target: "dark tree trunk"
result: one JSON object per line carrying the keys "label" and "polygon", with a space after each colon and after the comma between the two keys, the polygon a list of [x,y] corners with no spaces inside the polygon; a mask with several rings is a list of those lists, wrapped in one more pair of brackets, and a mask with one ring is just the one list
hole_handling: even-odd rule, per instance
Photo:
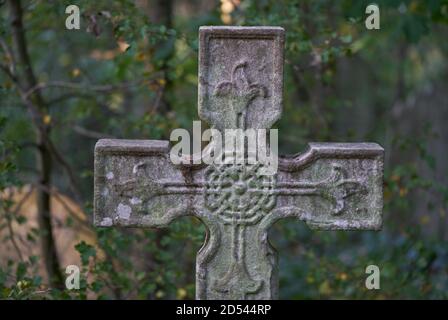
{"label": "dark tree trunk", "polygon": [[[37,147],[35,152],[37,172],[38,171],[37,205],[38,223],[41,236],[41,245],[42,257],[51,286],[61,287],[63,281],[53,235],[53,230],[51,222],[50,192],[51,188],[51,180],[52,160],[50,151],[47,143],[49,138],[50,128],[43,120],[43,116],[48,112],[46,104],[39,91],[40,90],[36,90],[23,98],[29,100],[27,107],[33,119],[34,127],[35,125]],[[25,93],[36,87],[37,83],[32,67],[28,51],[22,19],[23,14],[20,0],[9,0],[10,15],[11,21],[12,37],[17,65],[17,79],[22,91]]]}
{"label": "dark tree trunk", "polygon": [[[172,108],[167,98],[174,87],[171,79],[168,74],[169,72],[169,62],[172,58],[174,54],[174,36],[170,35],[167,39],[162,40],[157,46],[165,51],[168,46],[168,53],[161,62],[160,70],[164,72],[163,79],[164,84],[159,89],[158,96],[155,101],[153,108],[162,114],[165,114],[173,109]],[[143,0],[138,2],[141,7],[143,7],[153,23],[164,25],[167,29],[171,29],[174,25],[173,20],[174,0]]]}

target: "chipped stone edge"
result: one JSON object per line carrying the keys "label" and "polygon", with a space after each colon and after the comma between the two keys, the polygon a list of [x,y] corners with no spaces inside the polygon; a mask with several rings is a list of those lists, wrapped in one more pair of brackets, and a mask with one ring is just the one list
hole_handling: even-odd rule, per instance
{"label": "chipped stone edge", "polygon": [[230,26],[203,26],[199,28],[199,57],[198,72],[199,76],[198,87],[198,110],[199,118],[211,124],[205,111],[205,105],[208,103],[207,98],[206,74],[208,73],[208,43],[210,39],[215,37],[220,38],[257,39],[273,39],[275,44],[274,49],[273,82],[274,91],[279,94],[273,95],[272,105],[278,110],[277,113],[270,122],[266,124],[266,128],[271,128],[274,123],[281,117],[283,106],[283,68],[284,54],[285,32],[284,28],[276,26],[250,27]]}
{"label": "chipped stone edge", "polygon": [[279,168],[283,171],[289,172],[301,170],[304,167],[314,162],[315,160],[323,158],[377,158],[383,162],[384,154],[384,149],[379,144],[375,143],[315,143],[308,143],[308,148],[305,152],[290,156],[285,156],[279,157]]}
{"label": "chipped stone edge", "polygon": [[101,190],[103,189],[105,176],[105,162],[107,156],[120,155],[120,156],[127,155],[138,155],[142,156],[147,155],[166,155],[169,151],[169,141],[155,140],[137,140],[115,139],[101,139],[95,144],[94,159],[94,187],[93,216],[93,224],[97,227],[108,227],[116,224],[112,221],[106,220],[102,220],[103,218],[107,219],[106,215],[100,210],[104,210],[105,206],[101,201],[104,197],[101,196]]}
{"label": "chipped stone edge", "polygon": [[96,143],[95,148],[95,156],[101,154],[115,154],[124,155],[128,154],[137,155],[145,155],[166,154],[169,150],[169,141],[157,140],[138,140],[116,139],[101,139]]}

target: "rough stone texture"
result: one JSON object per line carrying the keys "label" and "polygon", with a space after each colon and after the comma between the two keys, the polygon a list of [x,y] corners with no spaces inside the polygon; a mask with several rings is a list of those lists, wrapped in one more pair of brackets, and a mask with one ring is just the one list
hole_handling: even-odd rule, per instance
{"label": "rough stone texture", "polygon": [[[278,174],[271,176],[259,175],[261,164],[219,165],[174,165],[170,162],[168,141],[145,140],[100,140],[95,147],[95,181],[94,218],[96,226],[166,227],[174,218],[193,214],[204,223],[207,229],[206,241],[197,256],[196,277],[196,295],[198,299],[274,299],[278,297],[277,253],[268,242],[267,231],[274,222],[285,217],[296,217],[304,221],[313,229],[338,230],[380,230],[382,222],[382,209],[383,149],[376,143],[309,143],[309,150],[300,155],[280,158]],[[269,128],[280,116],[282,107],[283,51],[284,30],[278,27],[202,27],[200,31],[199,114],[215,128]]]}

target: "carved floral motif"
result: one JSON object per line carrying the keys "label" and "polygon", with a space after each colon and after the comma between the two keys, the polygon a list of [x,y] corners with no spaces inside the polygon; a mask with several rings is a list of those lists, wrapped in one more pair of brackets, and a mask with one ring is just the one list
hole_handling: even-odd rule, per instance
{"label": "carved floral motif", "polygon": [[221,81],[216,87],[213,94],[218,97],[222,97],[228,100],[228,107],[231,109],[226,112],[233,120],[233,126],[236,128],[246,129],[246,124],[245,126],[247,108],[251,102],[253,100],[258,97],[265,98],[267,95],[267,89],[263,86],[257,83],[250,83],[245,69],[248,67],[248,63],[244,60],[235,64],[232,70],[230,81]]}

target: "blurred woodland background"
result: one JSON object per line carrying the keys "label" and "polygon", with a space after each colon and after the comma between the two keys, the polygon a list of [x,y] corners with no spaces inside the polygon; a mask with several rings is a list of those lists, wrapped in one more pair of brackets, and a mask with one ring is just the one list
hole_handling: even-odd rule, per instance
{"label": "blurred woodland background", "polygon": [[[384,227],[381,232],[318,232],[309,230],[302,222],[290,220],[277,223],[270,233],[271,241],[280,253],[280,297],[284,299],[330,298],[335,299],[448,298],[448,0],[377,0],[381,16],[381,29],[368,31],[364,25],[367,1],[293,0],[122,0],[116,1],[60,0],[0,1],[0,299],[82,299],[87,298],[194,299],[195,256],[204,239],[205,231],[198,219],[184,218],[164,230],[118,229],[96,229],[92,227],[93,151],[97,139],[106,137],[142,139],[168,139],[173,128],[192,128],[192,120],[197,120],[198,27],[202,25],[274,25],[286,28],[284,109],[283,117],[278,123],[281,153],[290,154],[302,152],[310,141],[376,141],[385,148]],[[64,286],[65,269],[68,264],[82,265],[81,290],[67,291]],[[381,290],[367,290],[364,285],[368,264],[379,265],[381,272]],[[67,30],[65,8],[71,4],[79,5],[81,16],[81,30]]]}

